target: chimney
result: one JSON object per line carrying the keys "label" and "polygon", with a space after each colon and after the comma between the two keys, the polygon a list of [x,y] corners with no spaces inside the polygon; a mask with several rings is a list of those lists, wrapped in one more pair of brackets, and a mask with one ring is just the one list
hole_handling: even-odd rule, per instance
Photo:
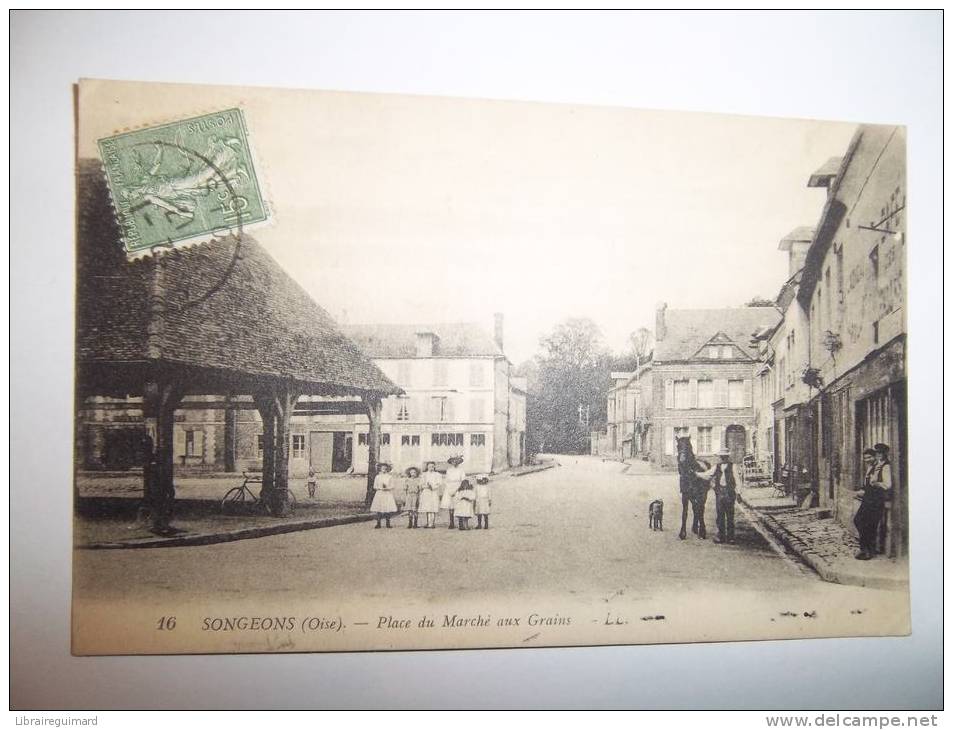
{"label": "chimney", "polygon": [[789,254],[789,278],[802,269],[805,263],[808,250],[810,246],[810,241],[795,241],[792,244]]}
{"label": "chimney", "polygon": [[494,313],[494,339],[501,352],[503,349],[503,313]]}
{"label": "chimney", "polygon": [[437,354],[439,338],[435,333],[427,331],[416,332],[416,357],[421,358],[427,358],[432,357]]}
{"label": "chimney", "polygon": [[665,312],[667,308],[666,302],[662,302],[657,305],[656,314],[656,326],[655,339],[657,343],[665,339],[666,333]]}

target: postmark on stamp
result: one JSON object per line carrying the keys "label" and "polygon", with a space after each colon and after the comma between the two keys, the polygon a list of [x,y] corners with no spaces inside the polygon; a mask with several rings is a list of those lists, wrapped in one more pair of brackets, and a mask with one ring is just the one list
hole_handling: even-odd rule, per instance
{"label": "postmark on stamp", "polygon": [[97,140],[126,252],[132,255],[155,248],[193,243],[216,235],[233,233],[268,220],[269,213],[255,169],[243,113],[239,108],[228,110],[128,132]]}

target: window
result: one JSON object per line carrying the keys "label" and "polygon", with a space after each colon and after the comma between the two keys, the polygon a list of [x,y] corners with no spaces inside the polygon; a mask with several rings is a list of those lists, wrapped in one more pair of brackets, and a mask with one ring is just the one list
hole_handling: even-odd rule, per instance
{"label": "window", "polygon": [[305,436],[302,434],[294,434],[292,437],[292,458],[305,458]]}
{"label": "window", "polygon": [[712,380],[698,380],[698,408],[714,408],[714,385]]}
{"label": "window", "polygon": [[409,398],[403,397],[398,400],[396,420],[399,421],[410,421],[409,406]]}
{"label": "window", "polygon": [[698,442],[697,449],[699,453],[707,454],[712,453],[712,427],[708,426],[698,427]]}
{"label": "window", "polygon": [[434,371],[433,384],[436,386],[445,386],[448,384],[447,363],[445,360],[434,360]]}
{"label": "window", "polygon": [[473,446],[481,447],[485,446],[486,442],[486,435],[482,433],[475,433],[470,435],[470,445]]}
{"label": "window", "polygon": [[463,446],[463,433],[433,433],[431,437],[431,446]]}
{"label": "window", "polygon": [[471,422],[480,422],[484,420],[485,416],[485,402],[483,398],[473,398],[470,402],[470,418]]}
{"label": "window", "polygon": [[412,362],[400,361],[398,364],[398,370],[397,381],[399,386],[406,388],[412,386]]}
{"label": "window", "polygon": [[420,446],[420,436],[416,434],[403,434],[401,437],[401,446]]}
{"label": "window", "polygon": [[879,264],[879,245],[875,245],[869,255],[872,267],[872,271],[873,277],[879,286],[880,267]]}
{"label": "window", "polygon": [[726,345],[722,347],[722,359],[732,359],[734,355],[733,351],[733,347],[730,345]]}
{"label": "window", "polygon": [[689,408],[689,380],[676,380],[674,383],[674,408],[679,409],[684,409]]}
{"label": "window", "polygon": [[445,422],[450,420],[450,406],[448,398],[444,396],[431,397],[431,406],[432,408],[433,420],[440,422]]}
{"label": "window", "polygon": [[478,360],[470,361],[470,387],[483,387],[485,384],[485,362]]}
{"label": "window", "polygon": [[718,359],[720,354],[720,348],[717,346],[710,346],[708,349],[708,357],[712,359]]}
{"label": "window", "polygon": [[258,458],[262,458],[264,449],[264,434],[257,434],[257,450]]}
{"label": "window", "polygon": [[728,380],[728,408],[740,408],[744,407],[744,380]]}
{"label": "window", "polygon": [[185,431],[185,456],[196,456],[196,431],[190,430]]}
{"label": "window", "polygon": [[389,446],[391,441],[391,435],[392,434],[388,433],[381,434],[380,442],[382,446]]}
{"label": "window", "polygon": [[875,321],[872,326],[873,332],[873,343],[878,345],[879,341],[879,321]]}
{"label": "window", "polygon": [[364,446],[368,445],[368,433],[360,433],[358,436],[358,444]]}

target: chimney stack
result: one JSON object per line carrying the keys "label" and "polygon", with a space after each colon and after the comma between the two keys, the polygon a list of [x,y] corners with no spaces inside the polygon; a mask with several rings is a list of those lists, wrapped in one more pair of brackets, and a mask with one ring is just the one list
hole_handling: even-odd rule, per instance
{"label": "chimney stack", "polygon": [[427,331],[416,332],[416,357],[421,358],[429,358],[437,355],[439,338],[435,333]]}
{"label": "chimney stack", "polygon": [[503,349],[503,313],[494,313],[494,339],[501,352]]}
{"label": "chimney stack", "polygon": [[665,312],[667,308],[666,302],[662,302],[657,305],[656,313],[655,340],[657,343],[665,339],[666,331]]}

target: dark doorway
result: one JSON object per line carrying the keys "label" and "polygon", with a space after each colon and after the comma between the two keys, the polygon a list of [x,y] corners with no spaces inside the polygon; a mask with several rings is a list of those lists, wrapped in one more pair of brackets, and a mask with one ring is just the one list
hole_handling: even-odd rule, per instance
{"label": "dark doorway", "polygon": [[742,463],[746,450],[746,431],[744,427],[740,425],[729,425],[726,429],[726,446],[729,451],[729,458],[732,463]]}
{"label": "dark doorway", "polygon": [[110,469],[128,469],[134,467],[141,467],[143,462],[142,455],[142,441],[146,433],[144,428],[135,427],[107,428],[104,434],[103,467]]}
{"label": "dark doorway", "polygon": [[332,466],[332,472],[346,472],[352,465],[352,434],[349,432],[334,432],[333,437]]}

